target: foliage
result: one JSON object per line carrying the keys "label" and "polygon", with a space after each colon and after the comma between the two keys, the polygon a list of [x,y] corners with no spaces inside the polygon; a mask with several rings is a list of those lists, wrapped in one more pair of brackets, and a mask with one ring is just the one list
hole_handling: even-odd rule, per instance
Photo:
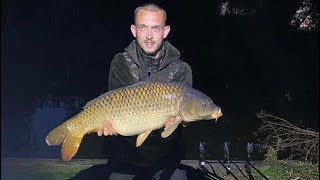
{"label": "foliage", "polygon": [[265,155],[265,161],[270,162],[268,163],[273,163],[277,161],[278,159],[277,155],[277,151],[274,147],[270,146],[266,154]]}
{"label": "foliage", "polygon": [[64,100],[60,97],[61,98],[54,97],[49,94],[44,97],[38,97],[34,99],[34,108],[32,112],[30,112],[28,117],[24,119],[26,123],[24,134],[21,138],[24,146],[21,150],[24,156],[31,157],[39,157],[56,158],[60,157],[60,148],[52,147],[48,146],[45,142],[46,135],[53,129],[66,120],[74,115],[79,112],[84,104],[83,98],[77,97],[69,97]]}
{"label": "foliage", "polygon": [[258,133],[262,134],[261,136],[265,135],[266,137],[261,143],[261,148],[269,148],[266,158],[269,160],[275,160],[280,157],[274,158],[274,156],[279,156],[279,152],[288,152],[286,159],[296,159],[301,160],[305,162],[309,161],[319,165],[319,132],[314,131],[310,129],[301,128],[296,126],[292,124],[286,120],[269,114],[265,112],[261,111],[257,116],[262,120],[262,126],[258,129]]}
{"label": "foliage", "polygon": [[69,117],[73,116],[77,113],[83,109],[81,108],[85,105],[85,101],[84,98],[76,96],[62,97],[63,96],[55,97],[51,94],[46,94],[48,95],[44,96],[35,97],[33,102],[34,102],[35,111],[36,110],[42,108],[43,106],[47,106],[53,108],[58,108],[62,106],[65,110],[66,108],[67,116]]}
{"label": "foliage", "polygon": [[320,5],[315,3],[311,0],[301,0],[301,4],[298,10],[297,9],[291,20],[291,22],[290,24],[295,27],[297,27],[298,30],[303,31],[308,31],[315,30],[318,25],[319,14],[319,10],[318,5]]}

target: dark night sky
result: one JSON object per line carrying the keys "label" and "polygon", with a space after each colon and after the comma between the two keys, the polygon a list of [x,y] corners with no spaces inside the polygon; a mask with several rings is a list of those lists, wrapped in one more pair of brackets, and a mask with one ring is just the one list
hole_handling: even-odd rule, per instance
{"label": "dark night sky", "polygon": [[[303,32],[290,25],[290,19],[299,6],[300,1],[263,1],[263,6],[257,10],[256,15],[241,16],[233,15],[220,17],[217,6],[220,1],[210,1],[200,4],[193,1],[181,1],[167,0],[162,2],[168,14],[168,24],[172,26],[168,39],[181,53],[182,59],[190,64],[193,70],[194,80],[194,87],[201,90],[213,98],[216,103],[221,106],[224,113],[223,121],[220,125],[234,136],[245,136],[251,133],[257,127],[258,121],[255,114],[262,110],[314,129],[318,129],[319,121],[319,54],[318,29],[311,32]],[[135,6],[143,1],[71,0],[49,0],[45,1],[37,0],[22,1],[16,0],[9,1],[2,1],[1,16],[1,139],[9,151],[19,144],[17,132],[24,131],[26,123],[24,119],[35,109],[35,98],[45,99],[50,94],[59,101],[73,96],[82,98],[86,102],[106,91],[108,71],[111,60],[116,53],[121,52],[133,39],[129,28],[132,21],[132,16]],[[195,125],[199,129],[204,127]]]}

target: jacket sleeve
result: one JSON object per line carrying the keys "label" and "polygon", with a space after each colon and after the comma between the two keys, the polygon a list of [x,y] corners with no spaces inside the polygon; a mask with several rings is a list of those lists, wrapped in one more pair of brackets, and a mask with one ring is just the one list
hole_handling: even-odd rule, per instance
{"label": "jacket sleeve", "polygon": [[192,87],[193,81],[192,70],[190,66],[186,62],[182,62],[180,70],[179,70],[174,79],[174,81],[179,82],[185,83],[186,84]]}
{"label": "jacket sleeve", "polygon": [[135,82],[133,77],[127,64],[126,61],[125,57],[120,53],[116,55],[115,56],[112,60],[110,65],[108,83],[108,89],[111,90],[116,89],[133,84]]}

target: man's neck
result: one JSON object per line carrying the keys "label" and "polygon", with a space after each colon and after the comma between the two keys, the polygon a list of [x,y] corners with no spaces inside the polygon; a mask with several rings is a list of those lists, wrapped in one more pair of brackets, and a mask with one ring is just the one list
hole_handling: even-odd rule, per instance
{"label": "man's neck", "polygon": [[151,57],[155,58],[153,59],[160,60],[160,54],[161,50],[154,56]]}

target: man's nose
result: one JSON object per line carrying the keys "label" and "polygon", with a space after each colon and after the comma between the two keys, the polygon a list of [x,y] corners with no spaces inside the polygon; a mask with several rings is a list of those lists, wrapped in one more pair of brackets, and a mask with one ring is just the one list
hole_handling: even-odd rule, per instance
{"label": "man's nose", "polygon": [[151,28],[150,27],[147,31],[147,37],[148,39],[152,39],[153,37],[153,33]]}

